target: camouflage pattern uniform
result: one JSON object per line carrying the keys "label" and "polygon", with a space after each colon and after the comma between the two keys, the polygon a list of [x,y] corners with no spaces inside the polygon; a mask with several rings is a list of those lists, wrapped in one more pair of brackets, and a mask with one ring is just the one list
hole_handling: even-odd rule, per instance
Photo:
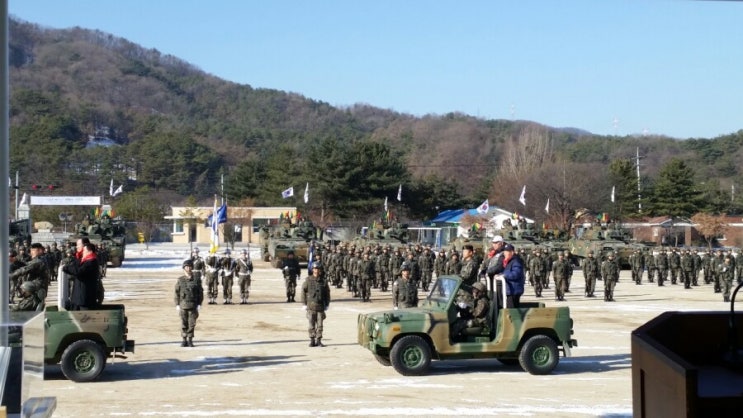
{"label": "camouflage pattern uniform", "polygon": [[240,304],[247,304],[250,292],[251,280],[251,276],[253,269],[253,265],[248,253],[247,250],[243,250],[241,256],[236,263],[236,269],[241,300]]}
{"label": "camouflage pattern uniform", "polygon": [[388,291],[389,285],[390,275],[389,271],[390,255],[387,247],[386,246],[378,256],[377,255],[375,266],[375,270],[378,278],[380,290],[384,292]]}
{"label": "camouflage pattern uniform", "polygon": [[542,289],[543,275],[544,273],[543,268],[544,264],[542,259],[540,250],[535,250],[529,257],[529,279],[531,284],[534,288],[536,297],[542,297]]}
{"label": "camouflage pattern uniform", "polygon": [[713,255],[711,251],[702,254],[702,260],[701,262],[703,274],[703,279],[705,284],[708,284],[712,282],[712,273],[711,275]]}
{"label": "camouflage pattern uniform", "polygon": [[367,252],[363,254],[362,258],[359,262],[360,291],[360,295],[362,302],[369,302],[372,285],[375,277],[375,261],[371,260],[371,255]]}
{"label": "camouflage pattern uniform", "polygon": [[736,275],[736,280],[738,284],[739,284],[743,283],[743,255],[739,254],[739,259],[738,259],[735,267]]}
{"label": "camouflage pattern uniform", "polygon": [[328,309],[330,301],[330,289],[326,280],[322,279],[322,266],[320,262],[313,265],[313,273],[305,279],[302,285],[301,292],[301,300],[306,310],[306,315],[309,322],[309,326],[308,330],[310,341],[309,347],[322,346],[323,324],[326,317],[325,311]]}
{"label": "camouflage pattern uniform", "polygon": [[692,284],[692,286],[699,286],[698,280],[700,271],[702,267],[702,260],[697,250],[692,250],[691,257],[693,261]]}
{"label": "camouflage pattern uniform", "polygon": [[478,268],[478,264],[474,258],[475,257],[466,257],[462,262],[462,266],[459,274],[462,279],[464,284],[468,286],[472,286],[477,280]]}
{"label": "camouflage pattern uniform", "polygon": [[199,315],[199,310],[200,306],[203,301],[203,290],[200,282],[194,278],[191,271],[193,264],[191,260],[186,260],[183,264],[185,274],[178,278],[175,288],[175,294],[174,301],[181,318],[181,335],[183,339],[181,346],[184,347],[188,346],[193,347],[193,340],[196,321]]}
{"label": "camouflage pattern uniform", "polygon": [[716,254],[712,259],[712,273],[714,284],[714,293],[722,293],[721,272],[721,267],[724,263],[724,259],[722,251],[718,250]]}
{"label": "camouflage pattern uniform", "polygon": [[681,272],[684,285],[685,289],[691,289],[694,271],[694,262],[690,253],[688,250],[684,250],[683,254],[680,258],[680,262]]}
{"label": "camouflage pattern uniform", "polygon": [[605,289],[604,301],[614,301],[613,295],[616,284],[619,278],[619,274],[620,268],[618,262],[614,258],[614,254],[610,252],[607,258],[602,264],[601,269],[601,276],[603,277]]}
{"label": "camouflage pattern uniform", "polygon": [[460,275],[460,273],[462,268],[462,264],[459,260],[459,254],[454,253],[446,264],[446,269],[445,267],[446,273],[444,274],[451,275]]}
{"label": "camouflage pattern uniform", "polygon": [[664,283],[668,276],[669,261],[665,249],[661,249],[659,253],[656,258],[656,266],[659,274],[658,277],[658,286],[664,286]]}
{"label": "camouflage pattern uniform", "polygon": [[36,311],[41,303],[36,294],[37,290],[34,282],[26,281],[21,286],[21,300],[17,304],[11,303],[9,307],[9,311]]}
{"label": "camouflage pattern uniform", "polygon": [[600,265],[598,260],[594,256],[594,252],[589,250],[588,256],[583,260],[582,267],[584,277],[585,281],[585,297],[595,297],[594,293],[595,291],[596,279],[600,277]]}
{"label": "camouflage pattern uniform", "polygon": [[671,278],[671,284],[676,286],[681,266],[680,263],[680,256],[677,249],[673,248],[669,257],[669,263]]}
{"label": "camouflage pattern uniform", "polygon": [[433,268],[434,260],[433,255],[428,247],[426,247],[421,255],[419,256],[418,261],[421,271],[421,285],[423,290],[427,292],[431,283],[433,274]]}
{"label": "camouflage pattern uniform", "polygon": [[218,279],[220,266],[218,256],[212,253],[207,256],[205,262],[205,272],[207,288],[207,295],[209,299],[209,304],[216,304],[216,300],[218,296]]}
{"label": "camouflage pattern uniform", "polygon": [[638,285],[642,285],[642,274],[644,266],[644,259],[639,250],[635,250],[629,257],[629,263],[631,268],[632,276],[633,281]]}
{"label": "camouflage pattern uniform", "polygon": [[[11,304],[15,302],[14,301],[16,294],[19,294],[21,283],[21,279],[13,274],[10,274],[9,289],[9,300]],[[9,253],[9,273],[12,273],[17,270],[27,265],[19,259],[16,250],[10,250]]]}
{"label": "camouflage pattern uniform", "polygon": [[193,263],[193,268],[192,272],[196,280],[198,280],[201,284],[204,281],[205,265],[204,259],[199,255],[199,249],[200,248],[196,247],[192,250],[191,259]]}
{"label": "camouflage pattern uniform", "polygon": [[554,279],[555,287],[555,301],[564,301],[564,294],[567,283],[568,267],[569,262],[565,260],[565,257],[563,253],[558,254],[558,260],[555,261],[552,266],[552,274]]}
{"label": "camouflage pattern uniform", "polygon": [[235,261],[230,255],[230,250],[226,249],[224,255],[220,260],[220,269],[221,267],[220,275],[222,278],[224,304],[232,304],[232,288],[234,283]]}
{"label": "camouflage pattern uniform", "polygon": [[654,283],[655,278],[655,274],[657,270],[655,261],[655,257],[651,251],[647,251],[644,255],[644,263],[648,273],[648,279],[649,283]]}
{"label": "camouflage pattern uniform", "polygon": [[287,302],[295,302],[295,297],[297,281],[297,277],[302,273],[298,261],[294,257],[293,251],[287,252],[287,258],[283,262],[284,266],[282,272],[285,283]]}
{"label": "camouflage pattern uniform", "polygon": [[730,302],[730,295],[735,273],[734,268],[732,265],[732,261],[731,256],[725,256],[723,263],[719,267],[719,273],[723,296],[723,302]]}
{"label": "camouflage pattern uniform", "polygon": [[441,250],[436,257],[434,261],[434,272],[437,278],[445,274],[446,270],[446,256],[445,251]]}
{"label": "camouflage pattern uniform", "polygon": [[410,276],[411,271],[409,265],[404,264],[401,269],[401,277],[394,281],[392,288],[392,296],[393,306],[395,309],[416,307],[418,303],[417,287],[416,285]]}

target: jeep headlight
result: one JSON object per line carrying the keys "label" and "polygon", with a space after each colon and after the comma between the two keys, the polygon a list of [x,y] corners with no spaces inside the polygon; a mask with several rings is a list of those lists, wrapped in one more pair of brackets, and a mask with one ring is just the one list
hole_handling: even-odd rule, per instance
{"label": "jeep headlight", "polygon": [[378,322],[375,322],[374,326],[374,330],[378,332],[380,328],[380,326]]}

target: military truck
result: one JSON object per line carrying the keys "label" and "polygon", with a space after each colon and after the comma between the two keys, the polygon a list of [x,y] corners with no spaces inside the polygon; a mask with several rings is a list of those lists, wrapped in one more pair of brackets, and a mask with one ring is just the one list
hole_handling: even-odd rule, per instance
{"label": "military truck", "polygon": [[86,218],[83,222],[77,225],[77,232],[71,235],[68,239],[69,242],[74,244],[77,240],[83,237],[87,237],[93,244],[102,245],[108,252],[108,263],[114,267],[120,267],[125,259],[126,233],[125,222],[119,218],[113,219],[106,215],[104,215],[99,218],[95,219]]}
{"label": "military truck", "polygon": [[87,382],[97,379],[105,367],[107,358],[121,356],[128,352],[134,352],[135,341],[127,339],[128,325],[124,305],[114,304],[110,305],[102,305],[98,310],[72,311],[61,310],[56,306],[47,306],[45,313],[45,343],[44,356],[46,364],[60,364],[62,373],[69,379],[76,382]]}
{"label": "military truck", "polygon": [[282,268],[288,253],[292,251],[300,264],[306,266],[308,262],[310,243],[317,238],[317,231],[314,225],[309,220],[299,220],[296,224],[286,223],[270,228],[266,234],[261,234],[262,258],[265,261],[270,261],[271,265],[276,268]]}
{"label": "military truck", "polygon": [[378,361],[385,366],[392,365],[396,371],[405,376],[426,374],[433,359],[442,360],[458,360],[484,358],[495,358],[507,365],[520,364],[525,371],[539,375],[551,373],[559,363],[559,349],[566,356],[570,356],[570,349],[577,346],[577,341],[571,337],[573,333],[573,324],[568,307],[545,307],[544,303],[522,302],[520,308],[506,308],[506,298],[503,290],[505,282],[498,278],[499,285],[493,291],[493,280],[489,283],[488,294],[492,302],[485,326],[464,329],[464,336],[452,336],[449,331],[457,319],[457,300],[461,290],[469,292],[459,276],[441,276],[436,282],[427,298],[416,308],[387,311],[359,315],[357,323],[358,343],[363,347],[370,350]]}

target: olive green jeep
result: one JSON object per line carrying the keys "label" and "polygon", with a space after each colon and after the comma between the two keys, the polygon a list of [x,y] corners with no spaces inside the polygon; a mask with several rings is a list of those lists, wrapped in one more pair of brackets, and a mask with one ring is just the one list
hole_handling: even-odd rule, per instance
{"label": "olive green jeep", "polygon": [[551,373],[559,362],[559,349],[565,357],[570,356],[570,349],[577,346],[577,341],[571,337],[573,333],[573,324],[568,307],[545,307],[544,303],[522,302],[520,308],[506,308],[506,295],[501,290],[506,285],[502,278],[490,281],[487,293],[491,302],[485,326],[467,328],[460,334],[452,336],[450,330],[458,318],[458,296],[471,290],[462,284],[461,278],[457,276],[441,276],[436,282],[427,298],[416,308],[387,311],[358,315],[358,343],[371,351],[379,362],[386,366],[392,365],[401,375],[423,375],[428,371],[432,359],[447,360],[495,358],[507,365],[520,364],[525,371],[538,375]]}
{"label": "olive green jeep", "polygon": [[44,358],[46,364],[60,364],[62,373],[69,379],[76,382],[85,382],[95,380],[103,372],[108,357],[122,356],[127,352],[134,352],[134,341],[127,339],[127,320],[124,305],[103,305],[96,310],[78,311],[71,311],[59,310],[57,306],[47,306],[45,313],[45,343]]}

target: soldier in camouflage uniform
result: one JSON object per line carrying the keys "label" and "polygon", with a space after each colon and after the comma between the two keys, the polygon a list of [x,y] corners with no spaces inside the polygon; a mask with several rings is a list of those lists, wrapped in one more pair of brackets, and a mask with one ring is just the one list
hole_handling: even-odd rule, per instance
{"label": "soldier in camouflage uniform", "polygon": [[38,299],[42,301],[46,300],[47,291],[50,280],[48,265],[43,257],[44,247],[38,243],[34,243],[31,247],[30,252],[32,257],[25,266],[18,268],[9,275],[10,281],[21,284],[26,281],[30,281],[34,282]]}
{"label": "soldier in camouflage uniform", "polygon": [[639,250],[635,250],[629,257],[629,262],[632,274],[632,278],[636,285],[642,285],[642,273],[644,265],[643,266],[644,259],[641,254]]}
{"label": "soldier in camouflage uniform", "polygon": [[459,275],[461,271],[462,267],[462,263],[459,259],[459,254],[455,252],[451,255],[449,260],[446,264],[446,275]]}
{"label": "soldier in camouflage uniform", "polygon": [[671,284],[676,286],[679,275],[681,269],[680,256],[679,252],[676,248],[672,248],[671,253],[668,257],[669,257],[669,264],[671,279]]}
{"label": "soldier in camouflage uniform", "polygon": [[587,257],[582,261],[582,268],[585,281],[585,297],[595,297],[594,293],[595,291],[596,279],[600,277],[601,270],[599,262],[594,256],[593,250],[589,250]]}
{"label": "soldier in camouflage uniform", "polygon": [[297,279],[301,274],[301,270],[298,262],[294,255],[294,251],[290,251],[287,253],[287,257],[283,262],[284,266],[282,270],[283,277],[284,277],[287,301],[285,302],[294,302],[295,298]]}
{"label": "soldier in camouflage uniform", "polygon": [[377,275],[381,292],[382,291],[385,292],[389,289],[389,270],[390,256],[388,247],[384,247],[381,252],[377,257],[375,264],[375,271]]}
{"label": "soldier in camouflage uniform", "polygon": [[191,254],[191,258],[193,265],[192,273],[195,279],[202,283],[203,281],[205,271],[205,263],[203,258],[199,254],[199,247],[194,247]]}
{"label": "soldier in camouflage uniform", "polygon": [[604,281],[605,290],[604,301],[614,301],[613,295],[616,284],[619,278],[619,274],[620,268],[618,263],[615,259],[613,251],[607,255],[607,259],[602,263],[601,270],[601,275]]}
{"label": "soldier in camouflage uniform", "polygon": [[463,248],[463,255],[462,266],[459,274],[462,279],[464,285],[468,286],[472,286],[477,280],[478,268],[478,264],[474,258],[474,250],[472,245],[467,244]]}
{"label": "soldier in camouflage uniform", "polygon": [[710,284],[712,281],[712,276],[711,272],[712,268],[712,263],[713,255],[711,251],[709,251],[702,254],[701,261],[703,275],[703,279],[705,284]]}
{"label": "soldier in camouflage uniform", "polygon": [[394,309],[416,307],[418,303],[417,287],[411,277],[411,270],[406,261],[401,267],[401,277],[394,281],[392,288],[392,297]]}
{"label": "soldier in camouflage uniform", "polygon": [[542,277],[544,273],[543,268],[544,264],[541,255],[541,250],[536,247],[529,257],[529,277],[530,283],[533,287],[535,292],[535,296],[539,298],[542,297],[542,293],[543,289],[542,287],[543,277]]}
{"label": "soldier in camouflage uniform", "polygon": [[53,282],[57,280],[59,266],[63,257],[62,251],[59,249],[56,242],[52,242],[50,249],[46,252],[51,261],[50,266],[50,277]]}
{"label": "soldier in camouflage uniform", "polygon": [[680,258],[680,267],[681,277],[683,281],[685,289],[691,289],[691,286],[693,278],[694,262],[689,250],[684,250]]}
{"label": "soldier in camouflage uniform", "polygon": [[725,256],[723,263],[719,267],[719,275],[722,288],[723,298],[724,302],[730,302],[730,295],[735,273],[732,264],[732,256]]}
{"label": "soldier in camouflage uniform", "polygon": [[399,248],[396,248],[392,253],[389,260],[388,267],[390,274],[390,281],[394,283],[394,281],[398,280],[401,274],[401,270],[402,266],[404,260],[402,256]]}
{"label": "soldier in camouflage uniform", "polygon": [[234,283],[235,261],[232,257],[229,249],[225,249],[224,256],[220,260],[220,276],[222,277],[223,295],[224,300],[223,304],[232,304],[232,288]]}
{"label": "soldier in camouflage uniform", "polygon": [[209,299],[209,304],[217,304],[216,300],[218,296],[218,281],[220,265],[218,256],[214,253],[210,253],[205,260],[205,272],[207,288],[207,295]]}
{"label": "soldier in camouflage uniform", "polygon": [[737,284],[739,284],[743,283],[743,255],[739,252],[738,258],[735,266],[736,276],[736,280]]}
{"label": "soldier in camouflage uniform", "polygon": [[251,276],[253,269],[253,265],[247,250],[243,249],[240,257],[236,263],[236,271],[238,278],[238,282],[241,300],[240,304],[247,304],[250,292],[251,280]]}
{"label": "soldier in camouflage uniform", "polygon": [[702,261],[701,257],[696,249],[691,252],[691,257],[693,261],[692,284],[692,286],[699,286],[698,280],[700,271],[702,267]]}
{"label": "soldier in camouflage uniform", "polygon": [[200,306],[203,301],[203,290],[200,282],[194,278],[192,273],[193,263],[189,258],[183,262],[183,266],[184,275],[178,278],[175,288],[175,300],[176,310],[179,312],[181,320],[181,335],[183,339],[181,347],[193,347],[193,340],[196,322],[199,315]]}
{"label": "soldier in camouflage uniform", "polygon": [[21,286],[21,295],[20,293],[21,300],[15,305],[12,301],[9,307],[9,311],[36,311],[39,306],[42,302],[38,299],[36,286],[34,282],[30,281],[26,281]]}
{"label": "soldier in camouflage uniform", "polygon": [[655,257],[652,251],[646,251],[644,255],[644,263],[648,273],[648,279],[649,283],[654,283],[655,278],[655,274],[657,270],[655,261]]}
{"label": "soldier in camouflage uniform", "polygon": [[[15,296],[19,293],[21,285],[21,278],[10,274],[9,289],[9,301],[11,304],[14,303]],[[26,264],[19,260],[16,250],[12,249],[13,250],[9,250],[9,273],[13,273],[14,271],[19,269],[25,266]]]}
{"label": "soldier in camouflage uniform", "polygon": [[446,262],[446,255],[444,250],[442,248],[437,255],[434,261],[434,272],[437,278],[445,274]]}
{"label": "soldier in camouflage uniform", "polygon": [[658,272],[658,286],[664,286],[664,283],[668,276],[669,261],[666,252],[665,248],[662,248],[656,258],[656,265]]}
{"label": "soldier in camouflage uniform", "polygon": [[421,274],[421,285],[423,291],[428,292],[432,280],[433,272],[433,265],[434,259],[429,247],[426,247],[418,258],[418,265],[420,266]]}
{"label": "soldier in camouflage uniform", "polygon": [[564,297],[565,289],[567,284],[568,268],[569,262],[565,260],[565,254],[561,252],[558,255],[558,260],[555,261],[552,266],[552,274],[554,279],[555,287],[555,301],[564,301]]}
{"label": "soldier in camouflage uniform", "polygon": [[715,255],[712,259],[712,273],[714,285],[714,293],[722,293],[721,272],[721,267],[724,263],[724,258],[722,250],[718,250]]}
{"label": "soldier in camouflage uniform", "polygon": [[370,298],[372,283],[376,275],[375,270],[375,261],[372,260],[369,252],[365,252],[362,257],[361,261],[359,263],[360,291],[360,295],[362,302],[370,302]]}
{"label": "soldier in camouflage uniform", "polygon": [[328,310],[330,301],[330,289],[326,280],[322,279],[322,264],[318,262],[313,264],[312,269],[312,274],[306,278],[302,285],[301,292],[301,300],[309,322],[309,326],[308,330],[310,341],[309,346],[314,347],[318,346],[323,347],[322,341],[323,333],[323,324],[326,317],[325,312]]}

